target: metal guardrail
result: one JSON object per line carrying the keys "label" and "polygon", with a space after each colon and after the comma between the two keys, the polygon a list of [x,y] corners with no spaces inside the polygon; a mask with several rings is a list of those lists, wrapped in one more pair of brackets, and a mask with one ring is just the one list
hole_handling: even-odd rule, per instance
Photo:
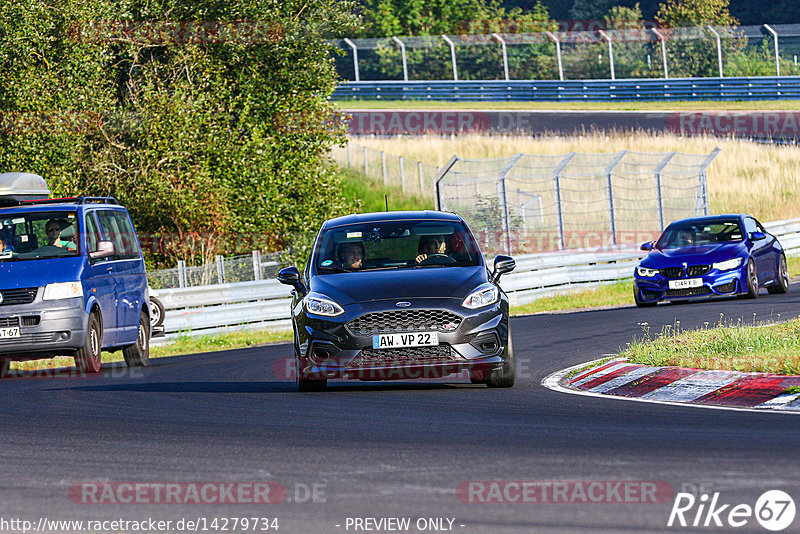
{"label": "metal guardrail", "polygon": [[[164,326],[167,339],[182,334],[200,335],[219,332],[227,329],[262,328],[290,328],[290,288],[272,279],[268,280],[160,290],[159,295],[167,311]],[[631,278],[638,261],[646,254],[633,244],[613,251],[579,251],[529,254],[516,257],[517,269],[503,277],[502,285],[514,305],[524,304],[546,295]],[[764,224],[765,228],[779,238],[788,255],[800,256],[800,218]]]}
{"label": "metal guardrail", "polygon": [[330,99],[338,101],[363,100],[427,100],[450,101],[572,101],[685,100],[735,100],[800,99],[800,76],[762,77],[690,78],[594,80],[541,80],[507,81],[503,80],[473,81],[408,81],[346,82],[336,88]]}

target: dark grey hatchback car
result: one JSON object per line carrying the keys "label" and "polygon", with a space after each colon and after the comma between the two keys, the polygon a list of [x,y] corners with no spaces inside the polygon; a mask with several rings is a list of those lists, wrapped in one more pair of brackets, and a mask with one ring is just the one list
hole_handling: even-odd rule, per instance
{"label": "dark grey hatchback car", "polygon": [[483,383],[490,387],[512,387],[515,379],[515,367],[509,321],[508,299],[498,284],[500,276],[515,269],[514,260],[507,256],[496,256],[492,272],[486,265],[475,238],[462,218],[452,213],[421,211],[376,213],[352,215],[326,221],[317,236],[311,257],[302,275],[295,266],[282,269],[278,277],[281,282],[293,286],[292,312],[297,384],[300,391],[317,391],[326,389],[328,379],[395,380],[442,377],[468,369],[472,383]]}

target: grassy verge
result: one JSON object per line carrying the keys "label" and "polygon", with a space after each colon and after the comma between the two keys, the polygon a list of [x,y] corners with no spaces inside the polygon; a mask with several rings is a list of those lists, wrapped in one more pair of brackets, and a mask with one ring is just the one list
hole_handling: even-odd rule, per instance
{"label": "grassy verge", "polygon": [[512,315],[524,315],[549,311],[580,309],[605,306],[619,306],[633,304],[632,280],[624,280],[618,282],[585,289],[576,289],[566,293],[540,298],[527,304],[512,307],[511,311]]}
{"label": "grassy verge", "polygon": [[681,330],[679,323],[665,328],[652,338],[647,323],[642,325],[646,335],[646,340],[632,342],[627,349],[619,354],[633,363],[655,366],[675,366],[692,368],[774,373],[785,375],[800,375],[800,318],[783,323],[765,326],[736,323],[724,323],[720,326],[709,328],[707,323],[703,329],[690,331]]}
{"label": "grassy verge", "polygon": [[732,111],[792,110],[800,109],[800,100],[728,101],[722,102],[701,100],[697,101],[619,102],[502,102],[468,101],[451,102],[441,101],[405,101],[378,100],[374,101],[336,101],[338,108],[350,110],[370,109],[401,110],[408,109],[439,110],[460,110],[465,109],[498,110],[610,110],[618,111],[637,110],[647,111],[668,110],[690,111],[695,110],[728,110]]}
{"label": "grassy verge", "polygon": [[388,195],[389,206],[390,210],[414,210],[431,209],[431,201],[422,197],[406,193],[396,187],[387,187],[375,180],[352,169],[342,169],[341,170],[342,182],[342,192],[346,197],[360,199],[361,203],[360,211],[363,213],[379,211],[385,211],[385,205],[384,194]]}

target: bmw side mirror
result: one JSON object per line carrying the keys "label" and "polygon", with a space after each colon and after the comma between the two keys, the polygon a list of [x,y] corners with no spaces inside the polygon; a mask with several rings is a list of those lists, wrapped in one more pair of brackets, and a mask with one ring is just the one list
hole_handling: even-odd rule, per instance
{"label": "bmw side mirror", "polygon": [[648,241],[641,244],[640,249],[644,251],[651,251],[653,248],[653,243],[652,241]]}
{"label": "bmw side mirror", "polygon": [[304,295],[306,292],[304,287],[300,280],[300,273],[296,266],[292,266],[281,269],[278,274],[277,278],[279,282],[293,287],[300,295]]}
{"label": "bmw side mirror", "polygon": [[494,261],[494,272],[492,273],[492,277],[493,281],[497,282],[502,274],[510,272],[514,270],[516,266],[515,260],[511,257],[502,255],[498,255]]}
{"label": "bmw side mirror", "polygon": [[766,239],[766,234],[762,232],[752,232],[750,235],[750,239],[753,241],[757,241],[761,240]]}
{"label": "bmw side mirror", "polygon": [[96,250],[90,252],[89,257],[94,260],[109,257],[115,254],[115,249],[114,245],[112,241],[98,241]]}

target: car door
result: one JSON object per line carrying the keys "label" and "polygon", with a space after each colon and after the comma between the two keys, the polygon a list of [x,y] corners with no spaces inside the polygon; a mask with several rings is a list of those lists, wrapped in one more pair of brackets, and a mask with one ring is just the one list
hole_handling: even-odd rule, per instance
{"label": "car door", "polygon": [[[744,218],[746,237],[750,243],[751,255],[756,265],[758,275],[759,285],[774,279],[776,262],[773,247],[775,239],[771,234],[766,234],[763,228],[754,218],[748,216]],[[751,237],[754,232],[758,232],[765,233],[766,239],[754,240]]]}
{"label": "car door", "polygon": [[[103,347],[110,347],[116,345],[117,333],[117,299],[116,286],[113,273],[113,263],[110,258],[93,259],[89,257],[88,275],[84,280],[84,290],[94,296],[100,307],[101,315]],[[97,250],[97,243],[104,239],[101,233],[95,210],[84,213],[84,225],[86,229],[87,250],[89,253]]]}

